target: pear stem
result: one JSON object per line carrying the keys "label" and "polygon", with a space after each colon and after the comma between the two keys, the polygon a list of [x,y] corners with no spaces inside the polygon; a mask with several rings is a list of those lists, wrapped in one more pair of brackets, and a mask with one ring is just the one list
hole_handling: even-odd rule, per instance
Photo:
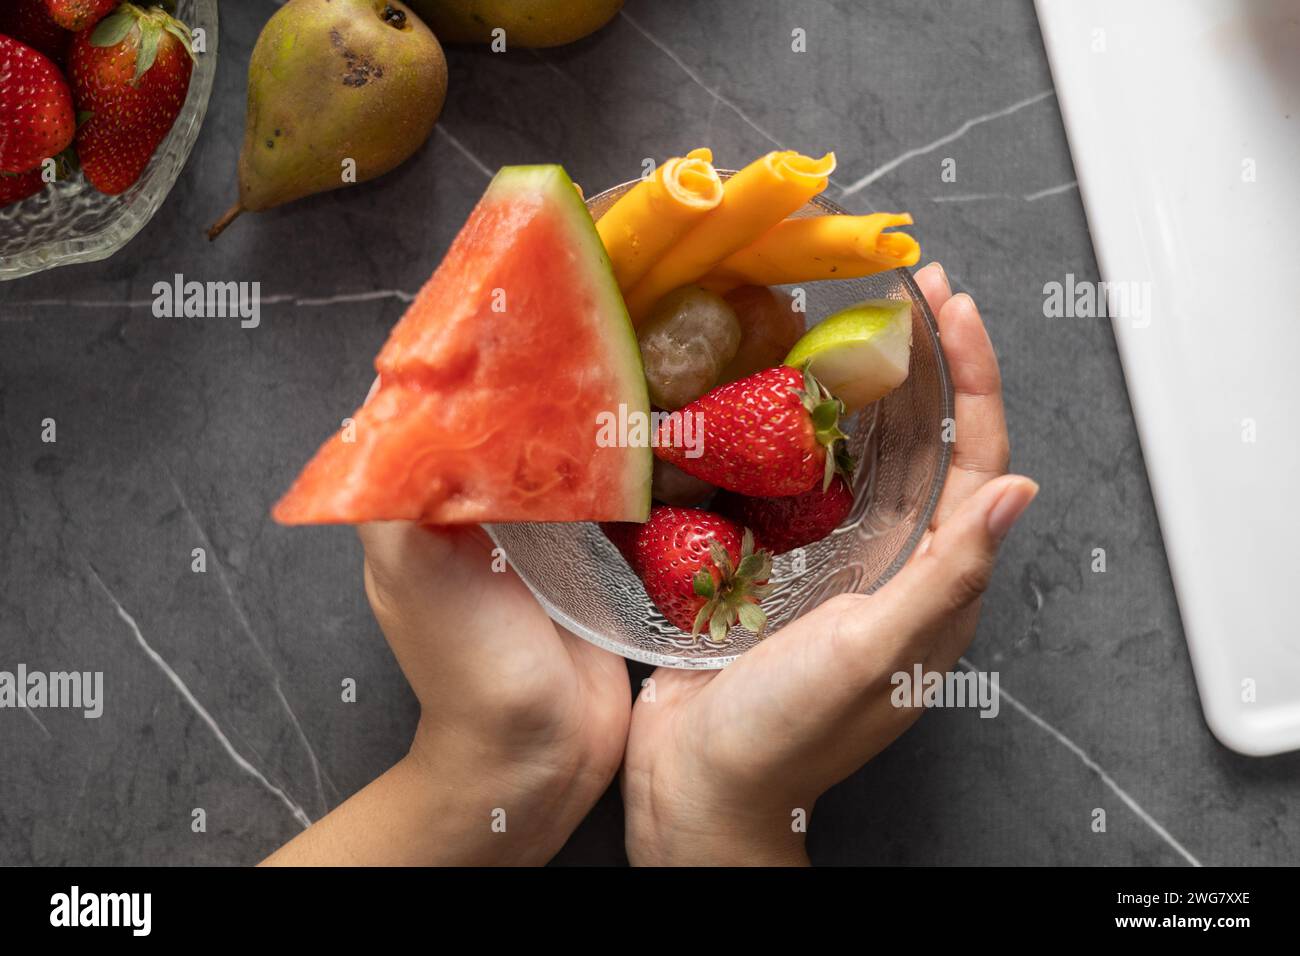
{"label": "pear stem", "polygon": [[244,210],[241,204],[237,202],[207,231],[208,241],[214,241]]}

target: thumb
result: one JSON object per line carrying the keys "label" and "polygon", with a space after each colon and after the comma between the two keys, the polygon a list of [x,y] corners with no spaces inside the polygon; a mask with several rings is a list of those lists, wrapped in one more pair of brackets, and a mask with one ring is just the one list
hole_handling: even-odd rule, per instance
{"label": "thumb", "polygon": [[408,522],[377,522],[357,526],[365,551],[365,587],[373,612],[401,665],[417,691],[434,685],[435,679],[462,680],[468,672],[502,674],[501,660],[508,655],[522,671],[559,636],[543,610],[480,526],[424,526]]}
{"label": "thumb", "polygon": [[[874,608],[875,627],[864,616],[863,629],[878,642],[883,633],[895,645],[886,650],[909,660],[924,659],[933,651],[956,660],[973,635],[979,601],[990,581],[1001,542],[1038,493],[1038,485],[1026,476],[1006,475],[987,482],[923,539],[917,551],[900,572],[868,601]],[[960,644],[954,648],[936,646],[952,640]]]}
{"label": "thumb", "polygon": [[928,669],[949,669],[974,635],[980,597],[989,583],[1000,543],[1039,490],[1030,478],[1003,475],[984,484],[923,539],[921,546],[896,576],[874,594],[841,594],[794,621],[758,645],[714,679],[718,685],[763,673],[768,681],[763,697],[780,702],[781,732],[772,734],[788,740],[813,739],[829,733],[862,742],[862,749],[851,751],[855,763],[836,767],[829,780],[841,778],[897,737],[920,712],[894,706],[890,698],[891,675],[920,663]]}
{"label": "thumb", "polygon": [[493,588],[514,575],[493,573],[493,545],[479,526],[435,528],[402,521],[361,524],[357,528],[365,553],[364,584],[371,607],[392,648],[404,665],[413,657],[431,651],[430,639],[436,637],[440,653],[446,658],[460,644],[477,638],[485,604],[491,607]]}
{"label": "thumb", "polygon": [[988,482],[969,498],[934,531],[925,537],[913,558],[886,589],[897,583],[897,590],[908,595],[907,604],[930,619],[935,620],[972,605],[982,596],[989,583],[1001,543],[1038,493],[1039,486],[1029,478],[1017,475],[1006,475]]}
{"label": "thumb", "polygon": [[367,591],[373,603],[406,609],[418,614],[446,604],[448,597],[461,596],[489,568],[493,545],[479,526],[434,528],[403,521],[363,523],[356,528],[365,552]]}

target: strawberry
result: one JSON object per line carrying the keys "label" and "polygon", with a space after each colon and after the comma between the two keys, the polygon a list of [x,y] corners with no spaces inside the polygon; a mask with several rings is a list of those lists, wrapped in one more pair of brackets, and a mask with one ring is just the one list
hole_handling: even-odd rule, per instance
{"label": "strawberry", "polygon": [[798,495],[773,498],[752,498],[725,492],[714,505],[720,513],[753,530],[764,546],[774,554],[782,554],[824,538],[840,525],[853,506],[854,498],[851,488],[842,476],[836,475],[828,489],[817,487]]}
{"label": "strawberry", "polygon": [[42,175],[42,171],[39,167],[24,173],[17,174],[5,173],[0,173],[0,208],[13,204],[29,197],[41,191],[45,185]]}
{"label": "strawberry", "polygon": [[725,489],[752,497],[779,497],[800,494],[819,484],[827,489],[837,469],[848,474],[853,466],[842,444],[845,435],[838,424],[843,407],[807,372],[780,365],[718,387],[681,409],[682,416],[694,415],[697,444],[687,448],[679,438],[686,430],[672,418],[662,420],[654,453],[696,478]]}
{"label": "strawberry", "polygon": [[10,37],[35,49],[57,63],[63,63],[72,34],[55,23],[42,0],[1,0],[0,5],[0,34]]}
{"label": "strawberry", "polygon": [[642,525],[631,522],[603,522],[599,525],[607,537],[615,546],[634,571],[639,571],[636,553],[636,541]]}
{"label": "strawberry", "polygon": [[722,641],[729,627],[736,622],[757,633],[762,631],[766,618],[758,602],[772,590],[766,582],[772,567],[769,553],[755,549],[753,533],[719,515],[699,509],[657,506],[644,524],[609,524],[602,526],[624,553],[645,586],[648,597],[671,624],[694,635],[707,628],[713,641]]}
{"label": "strawberry", "polygon": [[43,160],[57,155],[69,145],[75,132],[76,122],[70,90],[58,68],[48,57],[7,36],[0,36],[0,172],[24,173],[38,166]]}
{"label": "strawberry", "polygon": [[126,2],[94,28],[76,35],[70,55],[70,70],[79,110],[90,113],[77,132],[77,148],[86,176],[99,191],[111,195],[123,192],[138,180],[150,158],[167,135],[185,103],[194,61],[189,29],[157,6],[147,11]]}
{"label": "strawberry", "polygon": [[45,0],[45,6],[52,20],[64,29],[76,32],[93,27],[118,6],[121,0]]}

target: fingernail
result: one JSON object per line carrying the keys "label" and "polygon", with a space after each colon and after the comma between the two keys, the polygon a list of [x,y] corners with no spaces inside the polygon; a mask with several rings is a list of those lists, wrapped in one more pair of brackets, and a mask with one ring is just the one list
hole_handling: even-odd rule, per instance
{"label": "fingernail", "polygon": [[1019,478],[1008,486],[998,498],[988,513],[987,526],[990,534],[999,541],[1005,537],[1039,492],[1039,484],[1027,478]]}

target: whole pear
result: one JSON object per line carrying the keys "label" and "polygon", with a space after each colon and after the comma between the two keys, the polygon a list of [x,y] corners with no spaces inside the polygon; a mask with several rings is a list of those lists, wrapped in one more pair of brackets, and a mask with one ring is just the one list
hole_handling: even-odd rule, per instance
{"label": "whole pear", "polygon": [[531,48],[559,46],[578,40],[600,29],[618,13],[624,0],[410,0],[411,5],[445,43],[489,43],[494,39],[493,30],[503,29],[507,49],[513,46]]}
{"label": "whole pear", "polygon": [[387,173],[409,158],[430,135],[446,98],[447,68],[442,48],[430,29],[399,0],[289,0],[265,25],[254,48],[249,67],[247,119],[239,166],[239,200],[207,233],[214,240],[240,213],[268,209],[306,196],[369,180]]}

